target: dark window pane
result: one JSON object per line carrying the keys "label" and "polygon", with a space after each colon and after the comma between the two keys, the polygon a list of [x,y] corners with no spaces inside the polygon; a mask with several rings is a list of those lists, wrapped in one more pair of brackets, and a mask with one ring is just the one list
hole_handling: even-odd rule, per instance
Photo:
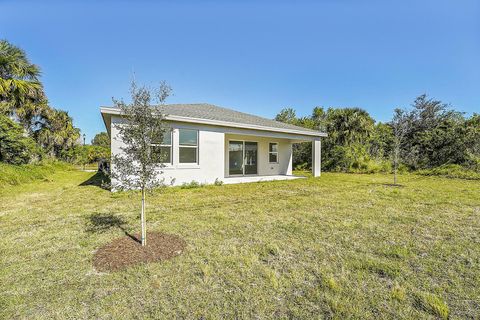
{"label": "dark window pane", "polygon": [[272,152],[277,152],[278,150],[277,151],[278,144],[276,143],[270,143],[269,146],[269,151]]}
{"label": "dark window pane", "polygon": [[162,163],[171,163],[171,147],[160,147],[160,154],[161,158],[160,158]]}
{"label": "dark window pane", "polygon": [[197,144],[197,138],[198,132],[197,130],[183,129],[179,129],[179,144],[182,145],[189,145],[196,146]]}
{"label": "dark window pane", "polygon": [[230,175],[239,174],[243,174],[243,142],[239,141],[230,141],[229,144],[229,173]]}
{"label": "dark window pane", "polygon": [[182,163],[195,163],[197,162],[197,158],[196,153],[197,155],[197,148],[185,147],[180,147],[179,150],[179,162]]}
{"label": "dark window pane", "polygon": [[163,133],[163,140],[158,138],[160,138],[160,133],[152,140],[152,144],[160,144],[171,145],[171,131],[172,130],[168,129]]}
{"label": "dark window pane", "polygon": [[278,162],[277,161],[277,153],[269,153],[269,162],[274,163]]}
{"label": "dark window pane", "polygon": [[151,155],[154,160],[158,163],[171,163],[171,147],[152,146],[151,149],[152,154]]}

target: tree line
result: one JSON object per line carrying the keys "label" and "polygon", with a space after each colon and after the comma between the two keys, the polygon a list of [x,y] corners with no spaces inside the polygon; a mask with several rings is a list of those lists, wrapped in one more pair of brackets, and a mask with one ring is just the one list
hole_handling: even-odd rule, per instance
{"label": "tree line", "polygon": [[[359,108],[331,108],[315,107],[310,116],[298,117],[293,108],[285,108],[274,118],[278,121],[327,132],[329,136],[322,140],[322,169],[326,171],[357,172],[385,172],[430,169],[448,165],[456,165],[469,170],[480,171],[480,114],[474,114],[468,117],[443,102],[422,95],[417,97],[409,108],[395,109],[391,121],[384,123],[375,121],[366,111]],[[15,164],[23,164],[52,158],[80,164],[91,163],[110,156],[110,139],[105,132],[98,134],[92,141],[92,145],[82,145],[80,129],[75,127],[72,119],[66,111],[54,108],[49,103],[40,80],[40,68],[29,61],[24,51],[5,40],[0,40],[0,161]],[[294,167],[298,169],[311,168],[311,144],[294,144],[293,157]]]}
{"label": "tree line", "polygon": [[53,158],[76,163],[84,163],[93,162],[109,156],[109,143],[97,143],[102,139],[96,137],[92,142],[91,146],[82,146],[80,129],[73,125],[73,120],[66,111],[54,108],[49,103],[40,80],[40,68],[29,61],[24,51],[5,40],[0,40],[0,162],[15,164],[24,164]]}
{"label": "tree line", "polygon": [[[366,111],[359,108],[331,108],[315,107],[310,116],[298,117],[293,108],[284,108],[276,115],[275,120],[329,133],[327,138],[322,139],[322,169],[328,171],[353,172],[391,172],[394,166],[398,165],[399,170],[414,170],[429,169],[446,165],[458,165],[470,170],[480,171],[480,114],[473,114],[469,118],[446,103],[430,98],[424,94],[415,99],[410,108],[396,109],[391,121],[384,123],[375,121]],[[311,167],[311,144],[294,144],[293,163],[297,169],[305,169]]]}

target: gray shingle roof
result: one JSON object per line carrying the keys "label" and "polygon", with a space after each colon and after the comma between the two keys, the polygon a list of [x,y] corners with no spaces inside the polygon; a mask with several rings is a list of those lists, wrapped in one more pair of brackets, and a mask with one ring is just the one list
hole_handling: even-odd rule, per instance
{"label": "gray shingle roof", "polygon": [[[177,121],[196,122],[207,122],[211,120],[212,124],[237,127],[243,127],[260,130],[295,133],[303,134],[311,136],[326,136],[326,134],[319,131],[301,127],[249,114],[209,104],[169,104],[165,105],[157,106],[166,117],[168,119]],[[120,109],[113,107],[101,107],[101,112],[108,131],[110,130],[109,125],[110,121],[105,119],[106,115],[111,114],[120,114]]]}
{"label": "gray shingle roof", "polygon": [[159,106],[164,114],[169,115],[186,117],[204,119],[229,122],[241,124],[253,125],[273,128],[297,130],[318,133],[319,131],[309,129],[281,122],[253,115],[213,105],[209,104],[170,104]]}

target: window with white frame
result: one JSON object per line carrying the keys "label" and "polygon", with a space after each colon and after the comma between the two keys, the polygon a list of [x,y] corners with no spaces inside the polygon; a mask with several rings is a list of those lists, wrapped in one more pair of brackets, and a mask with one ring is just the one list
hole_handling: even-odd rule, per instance
{"label": "window with white frame", "polygon": [[158,159],[160,159],[160,163],[169,164],[173,163],[172,162],[172,130],[168,130],[164,132],[162,141],[158,143],[153,143],[151,149],[153,153],[157,153],[158,155]]}
{"label": "window with white frame", "polygon": [[179,163],[198,163],[198,130],[186,129],[179,129]]}
{"label": "window with white frame", "polygon": [[269,143],[269,163],[278,163],[278,143]]}

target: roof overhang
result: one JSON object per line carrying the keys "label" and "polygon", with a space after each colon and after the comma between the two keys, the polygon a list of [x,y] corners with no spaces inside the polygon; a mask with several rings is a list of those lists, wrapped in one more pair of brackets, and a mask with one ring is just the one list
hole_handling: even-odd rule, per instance
{"label": "roof overhang", "polygon": [[[236,128],[256,130],[273,132],[284,133],[314,137],[326,137],[327,134],[319,131],[299,130],[294,129],[284,128],[269,127],[251,124],[247,124],[216,120],[197,118],[188,117],[173,115],[165,115],[165,120],[170,121],[193,123],[208,125]],[[110,119],[112,115],[116,115],[121,116],[121,111],[117,108],[105,107],[101,107],[100,109],[102,116],[104,122],[108,133],[110,136],[110,127],[111,123]]]}

